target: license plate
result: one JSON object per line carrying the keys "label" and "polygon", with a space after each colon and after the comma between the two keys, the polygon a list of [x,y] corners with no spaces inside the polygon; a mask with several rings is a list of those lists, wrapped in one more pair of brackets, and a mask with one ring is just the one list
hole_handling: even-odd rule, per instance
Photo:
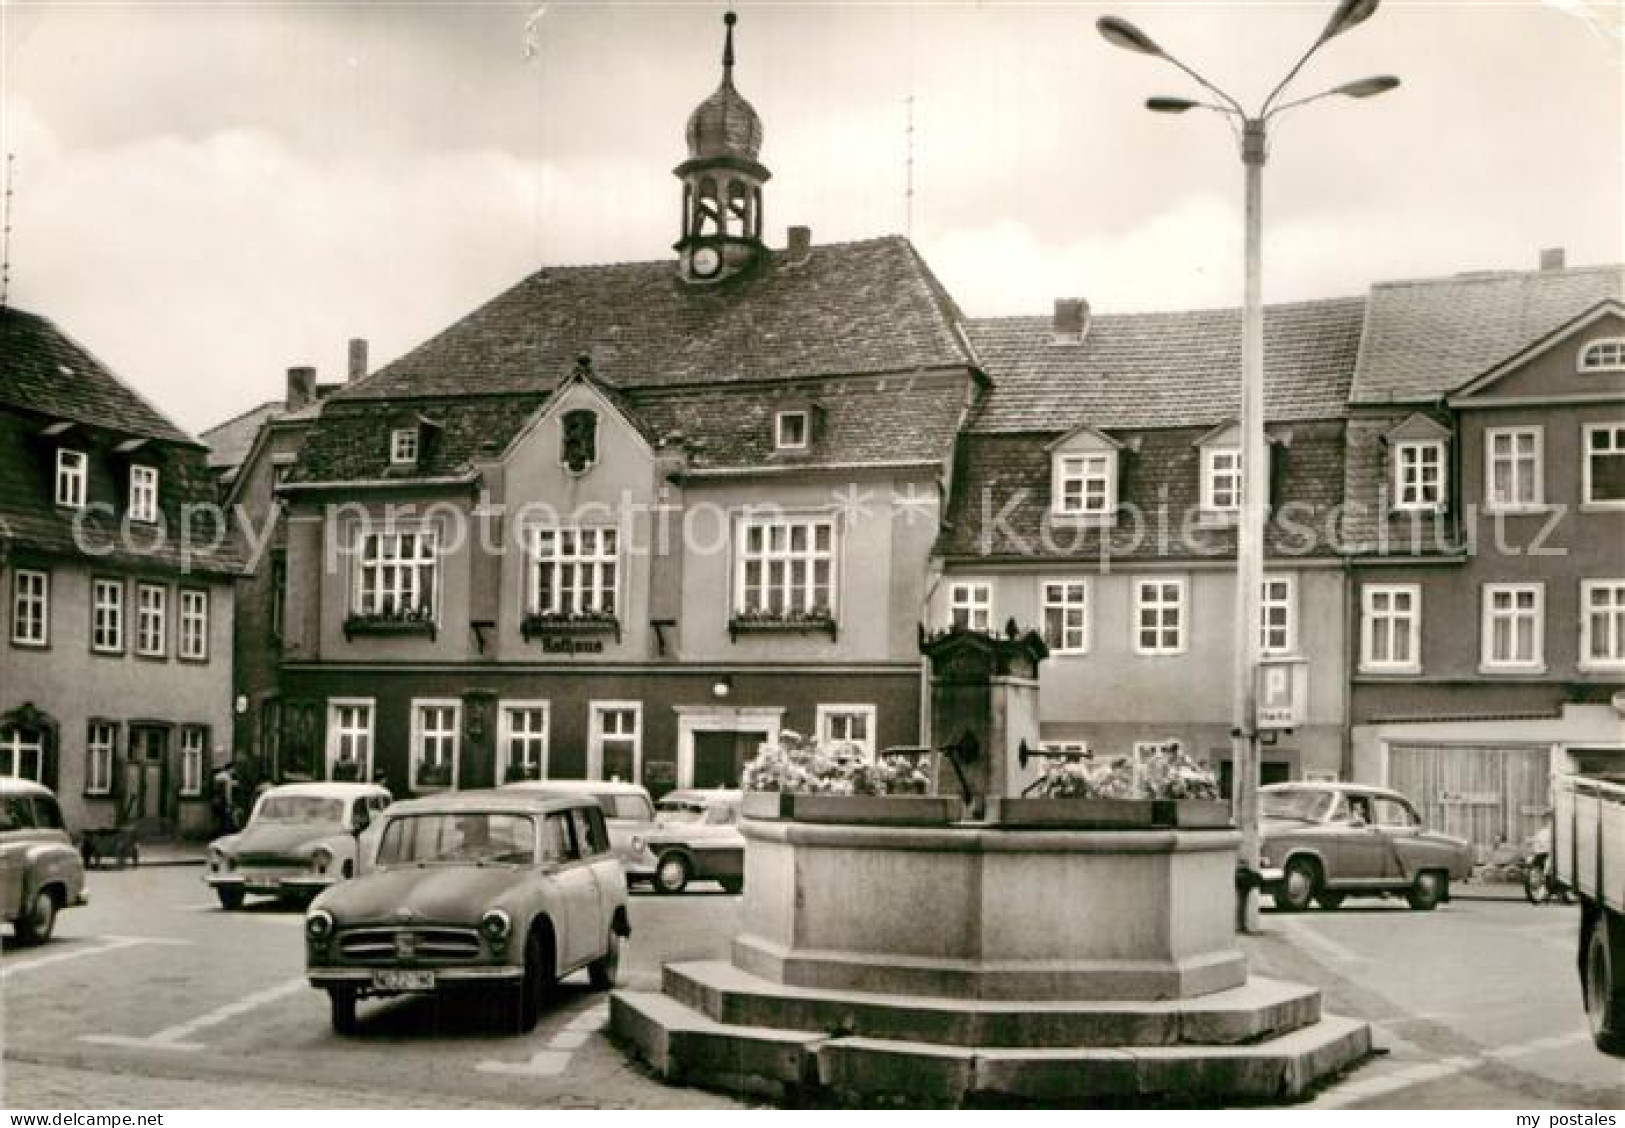
{"label": "license plate", "polygon": [[435,973],[431,970],[401,969],[374,970],[372,978],[372,987],[377,990],[400,991],[433,991],[435,987]]}

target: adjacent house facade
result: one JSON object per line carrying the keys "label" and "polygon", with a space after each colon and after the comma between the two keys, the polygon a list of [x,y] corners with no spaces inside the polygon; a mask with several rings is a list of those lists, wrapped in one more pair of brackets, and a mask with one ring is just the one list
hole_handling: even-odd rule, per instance
{"label": "adjacent house facade", "polygon": [[34,779],[55,789],[70,827],[129,825],[148,833],[200,832],[211,826],[210,775],[228,759],[232,736],[231,656],[237,559],[217,512],[203,449],[46,318],[9,307],[0,310],[0,633],[0,774]]}
{"label": "adjacent house facade", "polygon": [[[1041,738],[1051,749],[1118,756],[1172,743],[1228,775],[1232,718],[1235,524],[1240,500],[1239,383],[1240,311],[1219,310],[1092,317],[1082,300],[1058,301],[1054,317],[973,320],[969,331],[992,385],[961,436],[952,497],[937,552],[929,612],[933,625],[1005,630],[1008,623],[1041,630],[1051,653],[1040,674]],[[1298,723],[1263,750],[1265,780],[1346,774],[1343,721],[1346,714],[1345,575],[1331,532],[1341,500],[1345,405],[1363,319],[1363,299],[1272,306],[1266,314],[1267,412],[1272,506],[1259,633],[1264,652],[1297,689]]]}
{"label": "adjacent house facade", "polygon": [[277,494],[286,507],[286,602],[282,620],[276,778],[382,778],[399,795],[542,776],[634,779],[651,787],[734,785],[755,749],[787,727],[872,750],[919,739],[922,691],[917,635],[956,435],[983,380],[953,303],[904,239],[816,246],[805,228],[793,228],[783,250],[764,243],[760,119],[733,86],[731,43],[721,85],[690,116],[681,181],[682,224],[673,260],[542,269],[398,360],[326,398]]}
{"label": "adjacent house facade", "polygon": [[1347,475],[1357,628],[1350,633],[1352,755],[1357,777],[1390,784],[1417,799],[1429,823],[1470,838],[1483,854],[1501,842],[1520,842],[1542,825],[1552,770],[1625,765],[1625,454],[1625,272],[1617,267],[1565,269],[1554,263],[1540,271],[1476,275],[1374,286],[1352,395]]}

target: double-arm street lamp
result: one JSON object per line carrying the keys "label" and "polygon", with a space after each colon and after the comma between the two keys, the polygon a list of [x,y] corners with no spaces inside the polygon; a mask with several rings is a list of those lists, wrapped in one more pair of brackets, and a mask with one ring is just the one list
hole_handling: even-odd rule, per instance
{"label": "double-arm street lamp", "polygon": [[[1259,754],[1257,692],[1264,529],[1268,481],[1264,423],[1264,340],[1261,295],[1262,173],[1267,156],[1267,131],[1272,120],[1287,111],[1331,96],[1365,98],[1396,88],[1399,79],[1381,75],[1346,83],[1314,95],[1283,102],[1280,97],[1305,64],[1326,42],[1367,20],[1377,9],[1379,0],[1341,0],[1323,31],[1269,95],[1256,114],[1249,114],[1234,98],[1169,53],[1132,23],[1111,15],[1097,21],[1098,32],[1113,46],[1166,60],[1207,90],[1217,101],[1160,96],[1147,99],[1147,108],[1160,113],[1182,113],[1192,109],[1212,110],[1240,125],[1242,161],[1245,169],[1245,272],[1240,429],[1243,485],[1237,536],[1232,752],[1234,814],[1241,834],[1241,863],[1255,874],[1260,866],[1259,813]],[[1239,925],[1250,932],[1258,928],[1258,896],[1251,882],[1239,905]]]}

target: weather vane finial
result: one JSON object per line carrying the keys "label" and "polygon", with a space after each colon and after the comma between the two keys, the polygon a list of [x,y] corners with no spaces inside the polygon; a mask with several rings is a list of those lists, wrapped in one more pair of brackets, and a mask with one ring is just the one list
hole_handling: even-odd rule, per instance
{"label": "weather vane finial", "polygon": [[737,21],[737,15],[731,10],[724,15],[724,21],[726,28],[725,44],[723,56],[724,77],[725,81],[731,81],[733,67],[735,60],[733,40],[733,28]]}

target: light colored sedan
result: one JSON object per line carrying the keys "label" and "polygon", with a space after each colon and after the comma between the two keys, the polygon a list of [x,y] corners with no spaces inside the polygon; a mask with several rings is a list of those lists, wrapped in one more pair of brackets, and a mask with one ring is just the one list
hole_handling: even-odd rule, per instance
{"label": "light colored sedan", "polygon": [[13,924],[17,939],[23,943],[43,943],[51,937],[59,910],[86,903],[84,870],[80,854],[70,843],[54,793],[38,783],[14,778],[0,778],[0,919]]}
{"label": "light colored sedan", "polygon": [[391,802],[390,792],[376,784],[333,782],[288,784],[269,789],[259,797],[244,831],[215,840],[209,847],[204,881],[214,889],[224,910],[240,909],[247,894],[268,894],[290,900],[309,900],[331,885],[354,877],[363,869],[362,835]]}
{"label": "light colored sedan", "polygon": [[660,800],[656,827],[644,836],[645,859],[642,866],[652,873],[651,883],[658,892],[672,894],[683,892],[692,880],[714,880],[728,893],[738,893],[743,889],[745,839],[739,827],[742,798],[741,790],[675,790]]}
{"label": "light colored sedan", "polygon": [[1415,808],[1405,796],[1392,790],[1350,783],[1301,783],[1274,784],[1261,789],[1262,882],[1279,909],[1302,912],[1313,902],[1329,909],[1338,907],[1347,896],[1403,894],[1413,909],[1428,910],[1449,899],[1449,883],[1469,877],[1474,862],[1470,844],[1464,840],[1424,829]]}

